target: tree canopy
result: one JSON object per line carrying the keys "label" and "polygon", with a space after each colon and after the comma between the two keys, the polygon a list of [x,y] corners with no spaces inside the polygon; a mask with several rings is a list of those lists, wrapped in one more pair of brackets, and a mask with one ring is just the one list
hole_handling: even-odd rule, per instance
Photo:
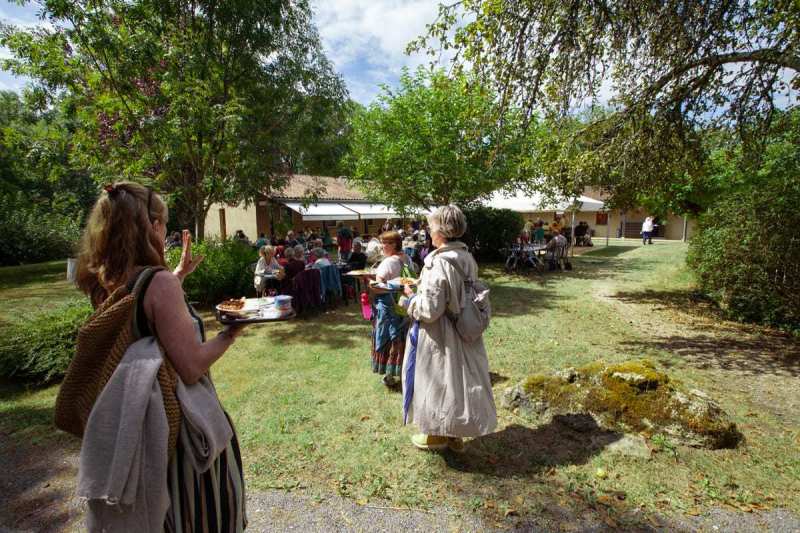
{"label": "tree canopy", "polygon": [[495,95],[480,84],[471,83],[466,75],[449,77],[440,71],[431,71],[421,68],[414,72],[404,71],[396,91],[386,87],[369,109],[355,116],[350,162],[352,180],[371,197],[406,211],[451,203],[467,205],[514,181],[519,168],[518,162],[525,140],[514,117],[500,122],[495,112]]}
{"label": "tree canopy", "polygon": [[[763,152],[765,134],[777,108],[796,107],[800,85],[800,4],[789,0],[682,0],[656,1],[464,0],[440,6],[438,19],[428,26],[428,33],[410,45],[410,49],[453,49],[455,69],[468,68],[498,91],[500,110],[521,110],[528,118],[541,109],[553,124],[552,130],[562,134],[550,170],[563,189],[602,184],[619,195],[619,204],[629,203],[632,190],[661,192],[683,177],[697,174],[705,155],[699,133],[707,128],[736,130],[754,157]],[[611,94],[605,112],[595,113],[592,108]],[[583,120],[576,124],[576,111],[583,112]],[[569,156],[581,148],[579,161]]]}
{"label": "tree canopy", "polygon": [[76,110],[78,120],[74,140],[75,156],[99,182],[125,178],[152,183],[192,213],[201,239],[206,214],[212,203],[248,201],[308,162],[324,167],[337,135],[309,136],[309,125],[328,125],[335,133],[342,130],[346,89],[323,53],[308,2],[283,0],[226,2],[161,0],[43,1],[41,14],[51,25],[27,30],[4,25],[0,34],[0,43],[11,50],[15,58],[4,61],[4,67],[35,80],[30,94],[45,107],[60,99]]}

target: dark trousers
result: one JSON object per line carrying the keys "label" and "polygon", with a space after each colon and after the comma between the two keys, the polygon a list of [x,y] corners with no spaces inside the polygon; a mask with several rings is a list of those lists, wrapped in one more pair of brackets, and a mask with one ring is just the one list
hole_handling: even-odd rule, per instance
{"label": "dark trousers", "polygon": [[652,232],[644,231],[642,232],[643,244],[652,244]]}

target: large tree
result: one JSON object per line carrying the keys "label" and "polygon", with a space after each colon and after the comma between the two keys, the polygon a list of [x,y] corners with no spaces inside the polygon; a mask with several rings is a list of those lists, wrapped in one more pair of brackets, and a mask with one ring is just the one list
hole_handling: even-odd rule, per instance
{"label": "large tree", "polygon": [[347,91],[323,54],[307,0],[238,0],[227,2],[208,0],[42,0],[40,6],[50,25],[28,30],[3,26],[0,40],[15,56],[3,66],[34,79],[33,93],[46,105],[55,98],[66,98],[77,111],[80,120],[75,139],[76,156],[100,182],[126,178],[153,183],[191,213],[196,222],[197,235],[202,239],[206,215],[213,202],[249,201],[266,188],[277,185],[294,170],[296,161],[311,160],[326,146],[297,126],[340,115]]}
{"label": "large tree", "polygon": [[[764,133],[777,108],[797,106],[800,86],[800,4],[791,0],[617,0],[462,0],[440,6],[439,18],[428,27],[428,34],[410,45],[412,49],[453,49],[455,67],[472,69],[482,82],[498,88],[500,109],[521,109],[529,116],[541,109],[552,122],[560,142],[549,175],[568,189],[585,185],[605,185],[626,204],[635,190],[661,192],[683,177],[696,175],[705,156],[699,132],[708,128],[736,130],[755,160],[763,151]],[[609,105],[605,113],[587,112],[598,102]],[[584,112],[580,126],[574,124],[576,109]]]}
{"label": "large tree", "polygon": [[451,203],[468,205],[517,179],[518,161],[525,141],[515,117],[500,122],[495,112],[493,93],[464,75],[449,77],[440,71],[429,71],[421,67],[415,73],[404,70],[397,90],[385,87],[375,103],[355,117],[351,154],[351,180],[357,184],[371,197],[405,211]]}
{"label": "large tree", "polygon": [[0,196],[22,196],[28,205],[37,206],[47,211],[75,218],[80,223],[95,197],[97,188],[85,170],[74,165],[70,158],[75,115],[59,102],[43,113],[32,108],[14,92],[0,90],[0,192]]}

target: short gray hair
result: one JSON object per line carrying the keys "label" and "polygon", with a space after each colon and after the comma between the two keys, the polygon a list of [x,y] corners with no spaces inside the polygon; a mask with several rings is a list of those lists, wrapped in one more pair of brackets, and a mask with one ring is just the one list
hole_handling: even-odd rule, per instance
{"label": "short gray hair", "polygon": [[293,247],[294,258],[300,260],[304,259],[304,250],[305,252],[303,245],[299,244]]}
{"label": "short gray hair", "polygon": [[438,208],[427,218],[432,232],[437,232],[447,239],[457,239],[464,235],[467,229],[467,222],[464,214],[456,205],[446,205]]}
{"label": "short gray hair", "polygon": [[318,259],[326,256],[326,251],[321,247],[317,247],[313,249],[313,253],[317,258]]}

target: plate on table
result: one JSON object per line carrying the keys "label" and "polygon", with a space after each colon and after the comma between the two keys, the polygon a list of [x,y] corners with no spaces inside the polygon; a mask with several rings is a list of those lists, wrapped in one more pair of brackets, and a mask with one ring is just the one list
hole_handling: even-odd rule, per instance
{"label": "plate on table", "polygon": [[216,319],[223,324],[250,324],[288,320],[294,318],[295,314],[289,303],[288,307],[283,304],[280,309],[276,304],[276,298],[270,297],[263,298],[243,298],[236,300],[226,300],[216,306]]}
{"label": "plate on table", "polygon": [[352,270],[346,273],[345,274],[345,275],[352,276],[371,276],[375,274],[372,271],[363,269],[361,270]]}
{"label": "plate on table", "polygon": [[398,289],[402,290],[405,285],[410,285],[408,286],[414,287],[418,284],[419,280],[415,278],[399,277],[388,281],[389,287],[393,289]]}
{"label": "plate on table", "polygon": [[372,281],[368,284],[370,289],[376,292],[401,292],[404,288],[401,286],[393,286],[387,283]]}

